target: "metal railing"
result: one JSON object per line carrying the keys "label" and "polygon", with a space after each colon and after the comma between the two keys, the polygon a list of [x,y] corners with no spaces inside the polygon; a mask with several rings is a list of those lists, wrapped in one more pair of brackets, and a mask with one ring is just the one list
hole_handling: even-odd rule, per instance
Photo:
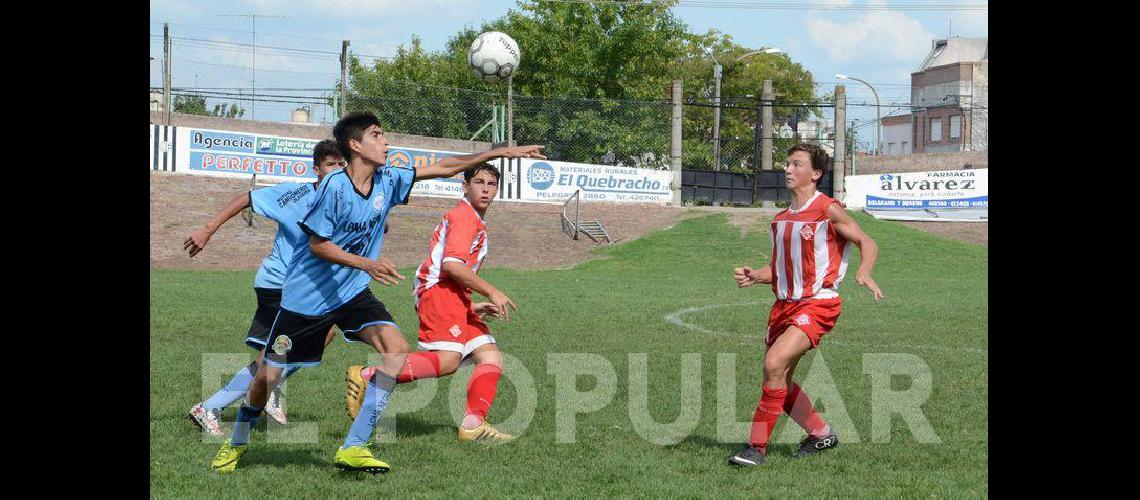
{"label": "metal railing", "polygon": [[[573,240],[578,240],[579,216],[579,196],[580,190],[576,190],[574,194],[564,203],[561,216],[562,230],[570,236]],[[567,214],[567,208],[572,200],[574,203],[574,218],[572,221]]]}

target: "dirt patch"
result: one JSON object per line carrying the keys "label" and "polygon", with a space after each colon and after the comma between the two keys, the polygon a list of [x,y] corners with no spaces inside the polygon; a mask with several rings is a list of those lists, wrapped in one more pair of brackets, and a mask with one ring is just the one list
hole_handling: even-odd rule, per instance
{"label": "dirt patch", "polygon": [[934,222],[898,221],[900,223],[923,232],[933,234],[947,238],[988,247],[988,222]]}
{"label": "dirt patch", "polygon": [[[212,238],[204,251],[192,259],[183,251],[183,242],[190,233],[203,225],[234,196],[245,193],[249,186],[248,180],[204,177],[151,172],[150,267],[177,269],[256,269],[270,249],[277,226],[274,221],[255,215],[252,228],[239,216],[226,223]],[[487,218],[490,252],[484,266],[518,269],[541,269],[564,268],[595,258],[591,251],[598,245],[582,234],[576,242],[561,231],[561,205],[552,205],[497,201],[491,208]],[[390,230],[384,241],[383,254],[401,267],[418,265],[427,253],[432,231],[444,213],[455,205],[458,200],[413,196],[409,205],[397,207],[389,218]],[[584,220],[599,219],[616,242],[625,242],[699,214],[687,209],[647,204],[630,204],[582,203],[579,216]]]}

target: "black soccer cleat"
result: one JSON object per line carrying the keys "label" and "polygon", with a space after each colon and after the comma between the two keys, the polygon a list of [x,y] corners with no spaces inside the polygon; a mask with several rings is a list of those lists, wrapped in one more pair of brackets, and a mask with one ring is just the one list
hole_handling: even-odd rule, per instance
{"label": "black soccer cleat", "polygon": [[747,445],[743,450],[728,458],[728,463],[735,465],[747,467],[757,466],[763,464],[765,461],[765,454],[755,447],[751,445]]}
{"label": "black soccer cleat", "polygon": [[798,449],[793,454],[793,458],[799,458],[820,453],[825,450],[836,447],[839,443],[837,435],[832,431],[829,435],[822,438],[815,438],[809,434],[800,444]]}

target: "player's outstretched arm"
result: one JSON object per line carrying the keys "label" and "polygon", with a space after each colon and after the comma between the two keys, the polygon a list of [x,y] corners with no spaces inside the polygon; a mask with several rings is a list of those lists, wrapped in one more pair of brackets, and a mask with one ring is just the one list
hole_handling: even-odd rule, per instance
{"label": "player's outstretched arm", "polygon": [[250,206],[250,195],[248,192],[237,195],[231,199],[223,209],[201,228],[193,232],[184,242],[184,250],[188,251],[190,257],[194,257],[201,251],[202,251],[209,240],[223,224],[238,214],[244,209]]}
{"label": "player's outstretched arm", "polygon": [[468,155],[451,156],[439,160],[426,167],[416,169],[415,180],[422,180],[443,177],[451,177],[477,165],[498,158],[530,158],[545,159],[540,150],[545,146],[535,145],[530,146],[502,147],[479,153]]}
{"label": "player's outstretched arm", "polygon": [[397,285],[405,277],[399,274],[390,260],[382,256],[375,260],[370,259],[347,252],[331,241],[326,239],[310,235],[309,246],[315,256],[324,260],[342,265],[364,270],[374,279],[387,286]]}
{"label": "player's outstretched arm", "polygon": [[856,281],[859,285],[868,287],[876,301],[884,296],[879,287],[870,275],[876,261],[878,248],[876,242],[865,233],[854,219],[850,217],[838,203],[832,203],[827,210],[828,216],[834,225],[836,232],[859,247],[861,255],[861,262],[856,274]]}
{"label": "player's outstretched arm", "polygon": [[500,317],[509,322],[509,309],[519,310],[517,305],[508,297],[479,276],[463,263],[455,261],[445,261],[442,266],[442,272],[461,285],[487,297],[497,309],[495,317]]}

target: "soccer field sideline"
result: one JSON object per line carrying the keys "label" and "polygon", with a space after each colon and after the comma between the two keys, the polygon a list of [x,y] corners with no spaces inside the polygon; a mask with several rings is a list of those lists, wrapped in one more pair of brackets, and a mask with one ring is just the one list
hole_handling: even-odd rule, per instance
{"label": "soccer field sideline", "polygon": [[[735,471],[722,463],[746,436],[725,443],[718,428],[722,409],[714,397],[722,388],[720,358],[733,357],[735,401],[728,408],[735,419],[747,421],[758,394],[759,319],[773,299],[765,287],[737,291],[731,284],[730,268],[767,252],[767,232],[750,233],[744,239],[722,214],[687,221],[629,244],[598,250],[608,257],[564,271],[486,271],[523,309],[510,321],[490,324],[503,347],[534,379],[537,408],[519,441],[503,447],[463,447],[454,441],[453,398],[433,396],[422,410],[399,415],[396,436],[380,445],[378,455],[393,463],[393,471],[383,477],[345,478],[331,469],[331,456],[348,425],[343,410],[344,366],[363,362],[364,349],[330,348],[323,366],[305,370],[289,382],[290,421],[319,423],[315,443],[266,443],[271,433],[255,431],[248,463],[231,478],[212,477],[206,465],[217,444],[203,441],[181,417],[204,389],[201,365],[204,353],[251,353],[238,343],[252,307],[248,289],[252,272],[152,271],[152,492],[155,496],[272,494],[271,485],[288,485],[287,496],[325,494],[516,495],[521,492],[562,495],[637,493],[651,495],[986,495],[986,284],[988,252],[979,247],[931,237],[892,223],[856,217],[882,248],[875,276],[889,298],[875,305],[850,277],[844,284],[844,314],[819,351],[808,355],[796,379],[832,380],[839,400],[819,402],[825,417],[841,405],[852,421],[853,434],[835,452],[797,462],[785,457],[791,445],[777,438],[769,464],[761,471]],[[940,443],[922,443],[902,417],[887,418],[888,442],[876,442],[872,385],[865,367],[867,354],[893,354],[919,359],[930,369],[932,393],[922,409]],[[550,373],[552,356],[577,354],[603,359],[615,372],[614,396],[597,410],[577,415],[573,443],[559,443],[558,375]],[[700,397],[696,427],[669,446],[651,443],[632,429],[631,401],[641,384],[632,382],[644,352],[646,412],[657,422],[669,423],[684,414],[685,389],[695,377],[681,375],[686,353],[698,355]],[[415,338],[409,286],[405,283],[395,288],[373,287],[404,328],[406,338]],[[500,422],[521,407],[523,393],[506,381],[489,417]],[[586,393],[603,385],[584,376],[574,387]],[[802,431],[777,427],[774,437]],[[436,392],[463,381],[442,380]],[[430,478],[453,478],[427,489]],[[426,380],[396,391],[417,391]]]}

